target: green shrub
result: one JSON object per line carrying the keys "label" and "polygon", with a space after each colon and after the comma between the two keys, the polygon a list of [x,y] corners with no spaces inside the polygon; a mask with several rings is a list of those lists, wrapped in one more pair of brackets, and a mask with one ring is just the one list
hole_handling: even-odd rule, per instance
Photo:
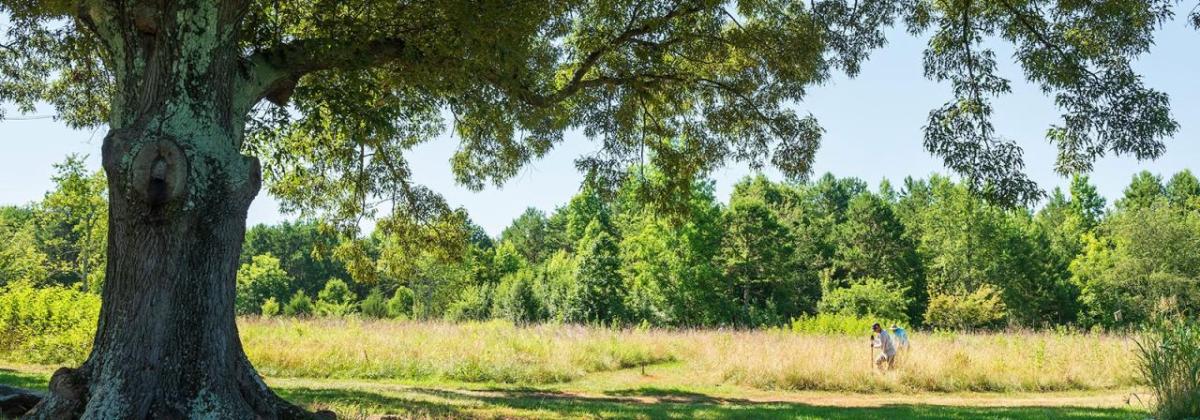
{"label": "green shrub", "polygon": [[101,298],[95,295],[61,287],[34,288],[29,282],[17,282],[0,289],[0,354],[4,359],[43,364],[78,363],[88,355],[97,324]]}
{"label": "green shrub", "polygon": [[814,316],[806,316],[792,321],[790,329],[795,332],[814,334],[841,335],[870,334],[872,325],[878,323],[886,327],[894,324],[904,326],[903,322],[891,319],[868,317],[860,317],[853,315],[821,313]]}
{"label": "green shrub", "polygon": [[835,289],[824,295],[818,305],[819,311],[823,313],[837,314],[871,318],[878,317],[889,319],[907,321],[908,317],[906,313],[909,303],[905,296],[907,288],[897,288],[876,279],[868,279],[864,282],[854,284],[847,288],[841,288]]}
{"label": "green shrub", "polygon": [[370,291],[368,295],[360,304],[360,310],[363,315],[367,317],[380,319],[389,317],[387,304],[383,294],[377,287]]}
{"label": "green shrub", "polygon": [[263,304],[261,308],[261,312],[262,316],[270,318],[279,314],[281,310],[280,306],[276,299],[272,297],[267,299]]}
{"label": "green shrub", "polygon": [[514,274],[506,276],[496,290],[494,312],[495,316],[507,319],[518,325],[532,323],[544,318],[541,304],[535,297],[532,283],[535,275],[530,269],[524,269]]}
{"label": "green shrub", "polygon": [[491,317],[492,295],[493,288],[487,285],[469,286],[462,291],[458,299],[451,303],[447,309],[446,316],[447,320],[460,322],[463,321],[472,321],[485,320]]}
{"label": "green shrub", "polygon": [[408,287],[400,286],[396,290],[391,298],[387,302],[388,313],[391,318],[406,318],[411,317],[414,299],[414,293]]}
{"label": "green shrub", "polygon": [[283,315],[291,317],[305,317],[313,315],[313,303],[311,299],[301,291],[297,291],[288,302],[283,309]]}
{"label": "green shrub", "polygon": [[1155,413],[1157,418],[1163,420],[1200,418],[1200,320],[1168,320],[1164,319],[1153,323],[1146,334],[1138,340],[1140,372],[1155,394]]}
{"label": "green shrub", "polygon": [[280,260],[268,254],[253,256],[250,263],[242,264],[237,273],[237,289],[235,303],[235,309],[238,314],[254,314],[260,311],[265,301],[270,298],[284,299],[293,281],[286,271],[280,266]]}
{"label": "green shrub", "polygon": [[965,296],[955,295],[942,295],[934,296],[930,299],[925,316],[926,325],[937,328],[961,330],[966,330],[995,327],[1005,318],[1005,307],[999,293],[990,286],[983,286],[973,293]]}
{"label": "green shrub", "polygon": [[348,315],[355,311],[355,304],[357,297],[344,281],[335,278],[327,281],[325,287],[319,292],[316,304],[316,314],[323,316],[338,317]]}

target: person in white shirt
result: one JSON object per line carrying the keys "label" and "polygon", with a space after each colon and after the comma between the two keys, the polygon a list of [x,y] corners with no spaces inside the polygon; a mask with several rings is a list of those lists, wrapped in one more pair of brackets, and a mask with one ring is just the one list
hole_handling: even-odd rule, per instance
{"label": "person in white shirt", "polygon": [[883,351],[875,360],[876,368],[883,370],[886,363],[887,369],[891,369],[894,365],[896,350],[888,333],[876,322],[872,327],[872,329],[878,338],[871,343],[874,348],[879,348]]}

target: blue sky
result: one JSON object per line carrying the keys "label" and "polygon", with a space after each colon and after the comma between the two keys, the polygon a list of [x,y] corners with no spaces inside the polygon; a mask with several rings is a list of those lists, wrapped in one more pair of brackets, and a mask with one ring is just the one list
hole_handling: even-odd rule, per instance
{"label": "blue sky", "polygon": [[[855,79],[840,77],[811,89],[805,101],[795,105],[798,111],[815,115],[827,131],[815,161],[815,174],[827,173],[861,178],[874,185],[885,178],[897,181],[909,175],[921,177],[936,172],[946,173],[942,163],[923,150],[921,129],[930,110],[943,104],[950,96],[948,87],[924,79],[920,59],[926,40],[893,29],[888,47],[875,52]],[[566,202],[578,189],[582,176],[574,169],[574,158],[596,150],[595,144],[575,132],[545,158],[533,163],[502,187],[473,192],[454,184],[448,161],[457,144],[450,136],[442,136],[409,152],[415,180],[443,194],[452,205],[465,207],[475,221],[495,236],[529,205],[547,211]],[[1174,116],[1182,127],[1168,143],[1167,155],[1153,162],[1140,162],[1128,157],[1107,157],[1098,162],[1091,179],[1109,200],[1118,196],[1136,171],[1147,170],[1167,176],[1185,168],[1199,169],[1200,147],[1200,83],[1195,82],[1195,69],[1200,66],[1195,47],[1200,44],[1200,31],[1191,30],[1180,20],[1168,23],[1158,34],[1155,49],[1136,64],[1148,85],[1170,94]],[[40,199],[50,185],[51,165],[70,153],[88,154],[90,166],[99,169],[99,155],[104,129],[77,131],[49,119],[0,121],[0,143],[4,143],[0,157],[0,204],[18,204]],[[1054,147],[1045,140],[1044,131],[1060,117],[1050,98],[1023,81],[1020,69],[1004,58],[1011,56],[1011,49],[997,43],[996,48],[1003,73],[1013,81],[1013,93],[996,100],[994,124],[999,132],[1024,146],[1028,174],[1046,190],[1067,182],[1053,172]],[[280,213],[276,201],[262,193],[250,210],[249,223],[271,223],[294,217]],[[714,173],[719,198],[726,201],[733,183],[751,172],[746,167],[726,167]]]}

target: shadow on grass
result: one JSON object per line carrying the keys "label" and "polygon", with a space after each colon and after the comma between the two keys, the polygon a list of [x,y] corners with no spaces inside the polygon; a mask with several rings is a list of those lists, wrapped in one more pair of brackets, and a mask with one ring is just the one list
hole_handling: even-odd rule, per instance
{"label": "shadow on grass", "polygon": [[711,396],[701,393],[687,391],[675,389],[652,387],[641,387],[637,388],[605,391],[603,394],[613,396],[642,397],[654,397],[658,402],[667,403],[692,403],[715,404],[754,404],[756,403],[745,399],[718,397]]}
{"label": "shadow on grass", "polygon": [[463,417],[462,407],[454,404],[408,398],[367,391],[347,389],[281,388],[272,388],[282,398],[314,410],[321,409],[333,410],[342,418],[363,418],[381,415],[400,415],[405,417],[438,418],[454,418]]}
{"label": "shadow on grass", "polygon": [[333,409],[345,418],[412,418],[610,418],[677,419],[705,418],[718,419],[832,419],[836,420],[881,419],[1136,419],[1145,417],[1145,413],[1133,410],[1071,407],[965,407],[907,404],[846,408],[775,402],[758,402],[724,399],[697,393],[667,389],[645,388],[609,392],[609,396],[583,396],[540,390],[513,390],[477,391],[416,388],[402,388],[394,390],[284,388],[276,390],[285,398],[315,408]]}
{"label": "shadow on grass", "polygon": [[[1115,419],[1138,419],[1147,417],[1144,412],[1134,410],[1068,407],[963,407],[911,404],[845,408],[774,402],[759,402],[710,396],[702,393],[651,387],[609,391],[603,396],[587,396],[534,388],[492,388],[480,390],[464,390],[402,387],[384,390],[341,388],[276,387],[275,391],[288,400],[314,408],[335,410],[342,418],[364,418],[382,415],[403,418],[623,418],[670,419],[708,418],[713,419],[831,419],[835,420],[868,419]],[[46,390],[49,376],[0,369],[0,384],[35,390]]]}
{"label": "shadow on grass", "polygon": [[[610,391],[603,396],[587,396],[534,388],[467,390],[399,387],[392,389],[321,388],[311,387],[275,387],[275,391],[288,400],[314,408],[335,410],[342,418],[377,418],[381,415],[396,418],[555,418],[728,419],[905,419],[1139,419],[1147,417],[1144,412],[1134,410],[1068,407],[963,407],[910,404],[847,408],[776,402],[759,402],[710,396],[705,394],[680,390],[649,387]],[[0,370],[0,384],[35,390],[46,390],[48,375]]]}
{"label": "shadow on grass", "polygon": [[20,388],[41,391],[45,391],[48,386],[49,376],[36,374],[18,372],[10,369],[0,369],[0,384]]}

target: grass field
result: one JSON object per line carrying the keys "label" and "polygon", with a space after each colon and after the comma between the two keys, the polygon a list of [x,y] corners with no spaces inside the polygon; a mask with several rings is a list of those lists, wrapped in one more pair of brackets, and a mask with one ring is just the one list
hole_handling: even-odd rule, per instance
{"label": "grass field", "polygon": [[[617,330],[555,325],[516,327],[502,323],[457,324],[346,320],[245,320],[239,324],[248,354],[272,386],[286,398],[314,409],[331,409],[344,418],[580,418],[891,418],[1001,418],[1024,419],[1096,418],[1145,418],[1144,392],[1136,376],[1131,341],[1117,336],[1041,333],[977,335],[913,335],[913,350],[902,357],[895,372],[872,373],[866,337],[807,335],[776,331],[697,331]],[[52,366],[0,364],[0,383],[43,389]]]}
{"label": "grass field", "polygon": [[1022,392],[1121,389],[1140,385],[1134,358],[1135,343],[1130,339],[1109,335],[1043,333],[912,335],[912,351],[900,355],[896,369],[883,375],[872,370],[868,336],[813,335],[776,331],[715,331],[615,330],[559,325],[544,325],[521,328],[499,322],[459,324],[342,320],[244,320],[240,326],[246,350],[260,371],[267,376],[288,377],[458,381],[533,385],[578,382],[598,373],[645,366],[650,373],[667,376],[672,385],[737,385],[766,390],[876,392]]}
{"label": "grass field", "polygon": [[[430,419],[453,418],[484,419],[563,419],[586,418],[649,419],[988,419],[1142,419],[1148,414],[1139,406],[1124,403],[1129,391],[1022,393],[954,393],[870,394],[778,391],[766,392],[727,386],[722,389],[664,388],[644,384],[654,382],[654,377],[645,377],[632,383],[609,383],[615,388],[606,390],[582,390],[567,386],[529,387],[494,384],[475,384],[451,382],[391,381],[294,378],[272,378],[267,381],[281,396],[310,408],[332,410],[342,419]],[[8,365],[0,368],[0,384],[44,390],[51,371],[48,367]]]}

